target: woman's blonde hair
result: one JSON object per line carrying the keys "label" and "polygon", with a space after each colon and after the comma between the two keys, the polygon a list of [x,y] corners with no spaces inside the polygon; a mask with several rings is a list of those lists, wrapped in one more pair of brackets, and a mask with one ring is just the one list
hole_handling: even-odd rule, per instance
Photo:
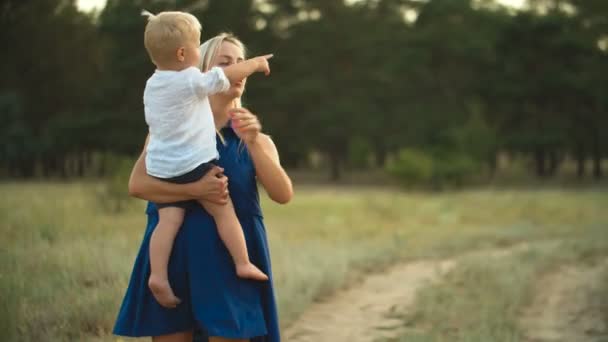
{"label": "woman's blonde hair", "polygon": [[[225,42],[229,42],[235,45],[242,50],[244,56],[246,59],[246,48],[244,44],[234,35],[230,33],[221,33],[216,36],[204,42],[200,47],[201,57],[200,61],[201,61],[200,69],[204,72],[208,71],[210,67],[212,61],[218,53],[222,43]],[[241,99],[238,97],[235,101],[235,107],[241,107]]]}
{"label": "woman's blonde hair", "polygon": [[[228,42],[233,44],[240,48],[243,53],[243,57],[246,57],[246,47],[236,36],[230,33],[223,32],[204,42],[200,47],[201,56],[200,59],[200,68],[204,73],[210,69],[212,61],[218,53],[222,43],[224,42]],[[242,107],[241,99],[240,97],[234,100],[234,107]],[[217,131],[218,136],[223,144],[226,144],[225,140],[220,131]],[[239,151],[242,150],[242,140],[239,144]]]}

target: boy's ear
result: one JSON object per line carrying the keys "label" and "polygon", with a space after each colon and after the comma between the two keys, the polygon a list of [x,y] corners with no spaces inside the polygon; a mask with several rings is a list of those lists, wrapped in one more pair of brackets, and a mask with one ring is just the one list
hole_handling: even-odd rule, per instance
{"label": "boy's ear", "polygon": [[176,51],[176,56],[178,60],[178,61],[183,62],[185,59],[185,49],[183,46]]}

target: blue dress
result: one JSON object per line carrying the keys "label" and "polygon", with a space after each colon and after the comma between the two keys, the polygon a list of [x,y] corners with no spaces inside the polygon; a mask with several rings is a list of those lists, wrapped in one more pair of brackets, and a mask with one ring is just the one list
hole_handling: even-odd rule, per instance
{"label": "blue dress", "polygon": [[238,279],[231,257],[220,238],[213,219],[195,202],[187,209],[184,221],[174,242],[168,269],[169,278],[173,291],[183,302],[174,309],[165,309],[156,302],[148,288],[147,283],[150,272],[149,255],[149,240],[158,220],[158,212],[154,204],[149,203],[147,209],[148,221],[141,246],[135,262],[130,281],[113,330],[114,334],[135,337],[164,335],[189,330],[201,329],[205,335],[236,339],[249,339],[253,342],[280,342],[277,310],[273,288],[269,251],[256,182],[254,165],[245,146],[230,128],[224,128],[222,132],[225,139],[225,145],[218,141],[217,147],[220,154],[219,164],[229,179],[229,189],[236,213],[243,228],[250,259],[255,265],[269,276],[270,280],[266,282]]}

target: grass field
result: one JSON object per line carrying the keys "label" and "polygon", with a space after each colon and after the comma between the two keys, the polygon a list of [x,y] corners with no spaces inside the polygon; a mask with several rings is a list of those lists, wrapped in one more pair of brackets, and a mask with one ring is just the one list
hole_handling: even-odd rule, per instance
{"label": "grass field", "polygon": [[[540,291],[552,291],[549,287],[539,288],[539,279],[548,274],[552,274],[567,266],[584,268],[605,261],[608,257],[608,241],[605,237],[606,227],[597,225],[581,232],[579,237],[538,242],[527,245],[519,252],[508,253],[500,257],[491,257],[487,255],[478,255],[467,257],[441,281],[425,288],[418,293],[414,311],[397,317],[404,321],[405,333],[395,341],[413,342],[451,341],[455,342],[516,341],[528,341],[525,329],[530,317],[526,316],[526,309],[532,305],[534,296]],[[604,323],[608,323],[608,312],[605,299],[608,288],[606,281],[598,281],[592,293],[587,296],[593,300],[581,304],[588,307],[595,306],[602,308],[593,313],[583,312],[587,316],[600,314]],[[587,338],[554,337],[550,341],[591,341]],[[598,279],[608,278],[608,268],[605,268]],[[586,324],[586,318],[579,316],[580,321],[569,324]],[[547,306],[540,309],[546,311],[556,309]],[[582,284],[589,281],[585,279],[579,279]],[[577,292],[584,292],[585,288],[578,288]],[[593,339],[592,341],[604,341],[606,339]],[[568,330],[569,326],[564,326],[561,330]]]}
{"label": "grass field", "polygon": [[[437,194],[397,192],[381,189],[326,188],[297,188],[295,200],[287,206],[274,205],[264,198],[263,203],[269,236],[282,325],[288,325],[313,301],[353,282],[366,272],[377,271],[398,260],[447,256],[475,249],[506,246],[523,241],[559,240],[582,244],[578,250],[608,255],[605,246],[596,244],[608,226],[608,193],[600,190],[516,190],[479,190]],[[129,276],[145,225],[144,202],[131,199],[122,213],[112,213],[102,209],[102,185],[95,183],[0,183],[1,242],[0,291],[0,329],[4,334],[2,341],[115,341],[110,331]],[[530,267],[530,275],[542,265],[524,258],[516,261]],[[419,312],[420,322],[424,325],[425,313]],[[571,258],[588,255],[582,252]],[[528,274],[524,266],[521,277]]]}

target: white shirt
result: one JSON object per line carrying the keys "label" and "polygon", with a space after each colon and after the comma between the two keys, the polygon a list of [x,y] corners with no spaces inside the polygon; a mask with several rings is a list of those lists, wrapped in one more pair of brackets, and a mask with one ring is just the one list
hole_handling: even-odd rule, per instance
{"label": "white shirt", "polygon": [[221,68],[216,67],[205,73],[194,67],[179,71],[157,70],[147,81],[143,97],[146,121],[149,127],[149,140],[146,152],[146,168],[149,175],[161,178],[170,178],[182,175],[191,171],[201,164],[210,161],[219,157],[216,147],[216,131],[213,117],[207,95],[225,91],[230,87],[230,83]]}

